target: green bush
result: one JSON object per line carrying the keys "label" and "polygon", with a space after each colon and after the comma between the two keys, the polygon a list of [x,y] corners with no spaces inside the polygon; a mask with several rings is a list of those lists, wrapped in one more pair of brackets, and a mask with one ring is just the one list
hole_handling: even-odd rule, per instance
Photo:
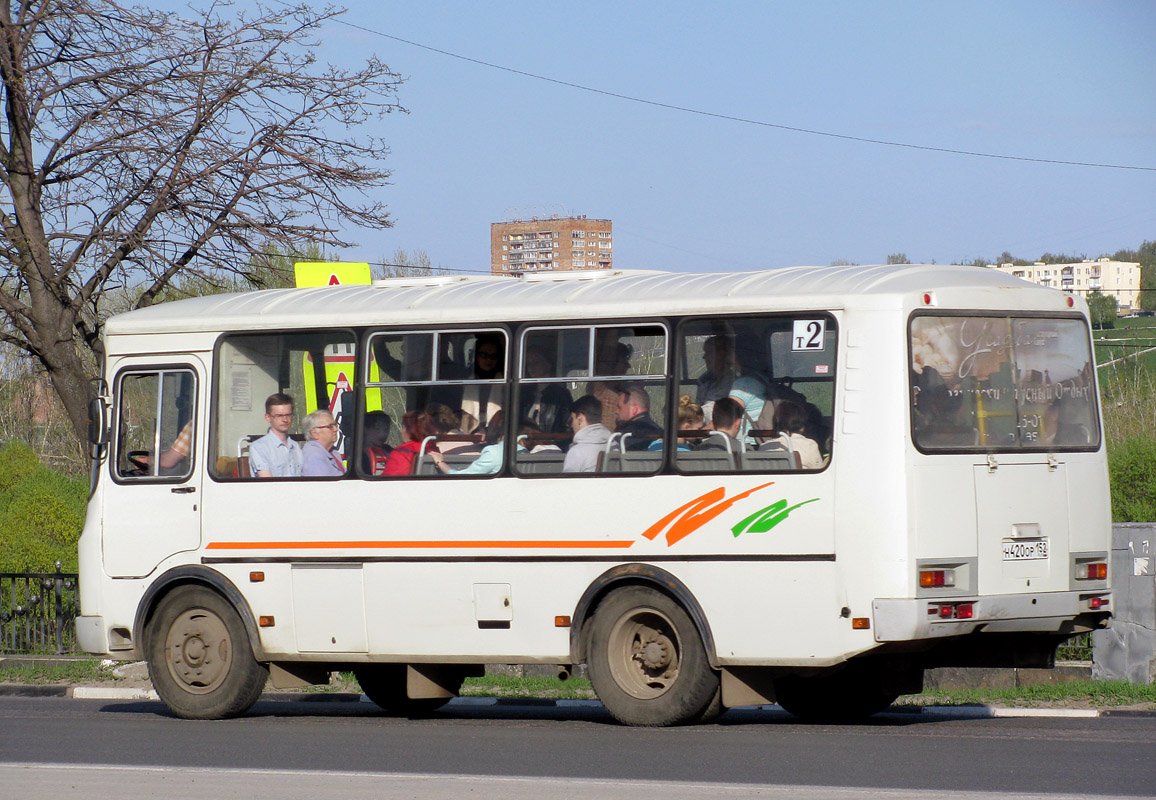
{"label": "green bush", "polygon": [[51,572],[59,560],[64,571],[77,571],[77,542],[83,526],[88,492],[87,480],[62,474],[40,464],[32,450],[22,443],[8,443],[0,448],[0,571],[15,572]]}
{"label": "green bush", "polygon": [[1131,436],[1118,442],[1110,443],[1108,455],[1111,487],[1113,522],[1147,522],[1156,521],[1156,436],[1149,434]]}

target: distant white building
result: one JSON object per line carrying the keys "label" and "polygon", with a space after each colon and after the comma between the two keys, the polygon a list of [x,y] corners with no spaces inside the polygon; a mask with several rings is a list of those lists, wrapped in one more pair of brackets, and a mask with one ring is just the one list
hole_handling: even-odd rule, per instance
{"label": "distant white building", "polygon": [[1106,257],[1098,259],[1066,264],[1047,264],[1040,262],[1030,265],[999,264],[996,268],[1005,273],[1038,284],[1085,296],[1089,292],[1094,290],[1117,299],[1118,313],[1126,314],[1139,307],[1141,272],[1140,263],[1115,261]]}

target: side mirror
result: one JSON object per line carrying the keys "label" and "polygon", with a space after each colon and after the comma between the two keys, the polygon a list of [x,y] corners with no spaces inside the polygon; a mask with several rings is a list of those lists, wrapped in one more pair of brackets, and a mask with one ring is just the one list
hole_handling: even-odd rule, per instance
{"label": "side mirror", "polygon": [[109,430],[106,422],[108,407],[104,398],[99,396],[91,399],[88,405],[88,436],[90,443],[96,446],[103,446],[109,442]]}

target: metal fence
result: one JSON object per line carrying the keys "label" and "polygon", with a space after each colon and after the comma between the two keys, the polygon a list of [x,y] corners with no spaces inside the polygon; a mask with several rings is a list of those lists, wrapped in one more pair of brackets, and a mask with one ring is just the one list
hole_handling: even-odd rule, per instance
{"label": "metal fence", "polygon": [[39,654],[64,654],[76,651],[75,622],[79,607],[77,574],[61,572],[58,561],[55,573],[0,573],[0,653]]}

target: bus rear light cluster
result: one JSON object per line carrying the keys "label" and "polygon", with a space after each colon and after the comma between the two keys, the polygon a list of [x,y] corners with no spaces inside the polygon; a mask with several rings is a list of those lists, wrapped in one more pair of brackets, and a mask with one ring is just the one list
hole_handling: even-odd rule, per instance
{"label": "bus rear light cluster", "polygon": [[955,570],[950,569],[919,570],[919,587],[924,588],[951,587],[955,587]]}
{"label": "bus rear light cluster", "polygon": [[1093,597],[1088,599],[1088,607],[1093,610],[1097,610],[1105,608],[1109,605],[1109,597]]}
{"label": "bus rear light cluster", "polygon": [[972,619],[974,616],[974,603],[969,602],[967,603],[951,603],[935,604],[929,605],[927,612],[929,616],[936,616],[941,619]]}
{"label": "bus rear light cluster", "polygon": [[1077,580],[1107,580],[1108,566],[1106,562],[1088,562],[1076,564],[1075,576]]}

